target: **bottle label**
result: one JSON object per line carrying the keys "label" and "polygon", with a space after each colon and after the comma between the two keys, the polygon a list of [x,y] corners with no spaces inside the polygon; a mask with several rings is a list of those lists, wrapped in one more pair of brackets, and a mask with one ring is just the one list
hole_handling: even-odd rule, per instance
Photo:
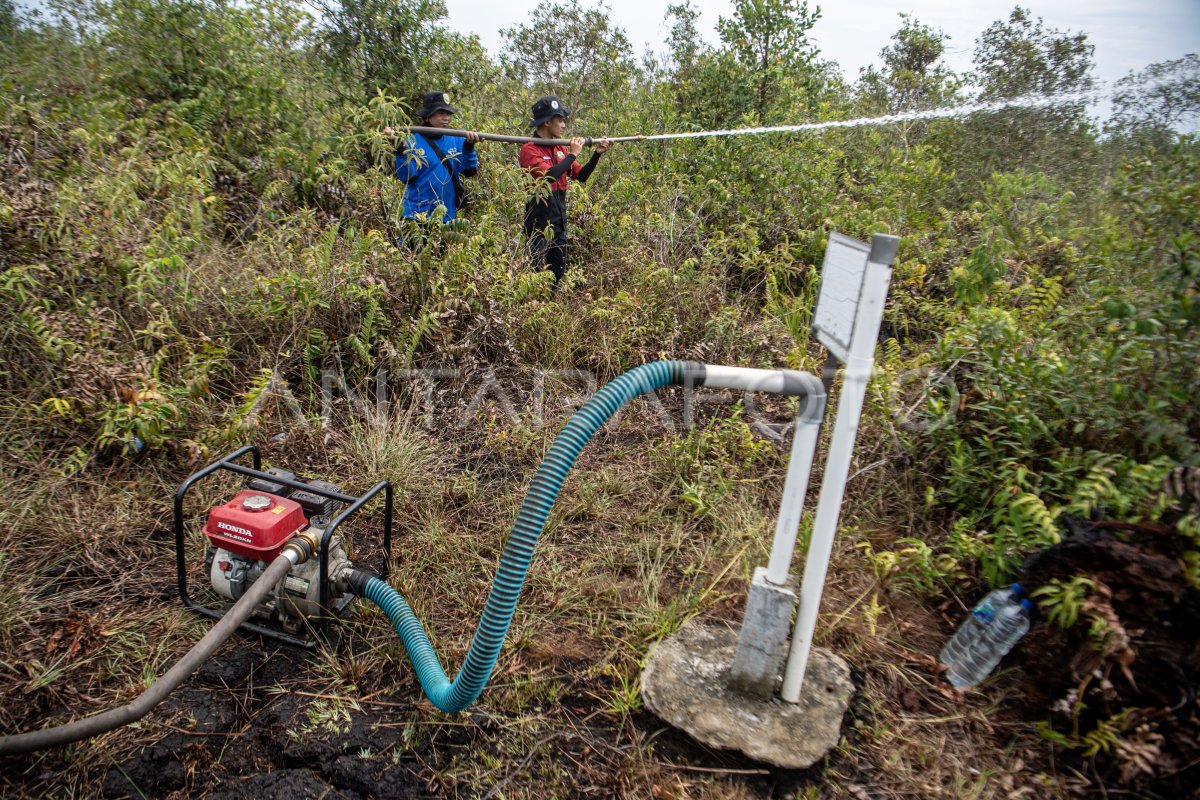
{"label": "bottle label", "polygon": [[991,606],[987,604],[982,604],[973,609],[972,613],[977,620],[984,625],[990,625],[993,621],[995,617],[995,609]]}

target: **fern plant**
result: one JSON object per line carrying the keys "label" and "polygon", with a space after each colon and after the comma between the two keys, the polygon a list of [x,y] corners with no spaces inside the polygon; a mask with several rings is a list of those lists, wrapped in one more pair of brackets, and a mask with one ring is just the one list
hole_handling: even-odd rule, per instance
{"label": "fern plant", "polygon": [[1064,629],[1074,627],[1077,622],[1084,600],[1097,590],[1095,582],[1085,576],[1077,575],[1068,580],[1056,579],[1034,590],[1030,595],[1037,600],[1039,610],[1044,613],[1050,622]]}

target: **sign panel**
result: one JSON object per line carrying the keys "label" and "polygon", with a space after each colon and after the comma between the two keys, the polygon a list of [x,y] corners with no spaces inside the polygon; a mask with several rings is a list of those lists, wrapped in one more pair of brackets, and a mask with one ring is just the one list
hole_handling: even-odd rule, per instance
{"label": "sign panel", "polygon": [[825,253],[819,293],[812,324],[812,334],[845,364],[848,358],[855,322],[861,301],[864,277],[870,248],[867,244],[835,232],[830,235]]}

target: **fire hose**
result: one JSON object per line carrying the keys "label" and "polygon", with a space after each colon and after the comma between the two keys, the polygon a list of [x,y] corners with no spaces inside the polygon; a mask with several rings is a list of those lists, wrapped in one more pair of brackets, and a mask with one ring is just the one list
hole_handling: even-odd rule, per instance
{"label": "fire hose", "polygon": [[[550,139],[534,137],[475,132],[483,140],[520,144],[530,142],[536,142],[543,145],[553,145],[570,146],[572,139]],[[429,135],[438,136],[445,135],[461,137],[466,137],[469,131],[457,129],[429,127],[425,126],[411,126],[402,130]],[[636,136],[610,137],[608,141],[613,142],[643,141],[648,137]],[[584,137],[586,147],[590,146],[600,138]]]}
{"label": "fire hose", "polygon": [[0,756],[21,754],[63,745],[95,736],[141,719],[198,669],[251,614],[255,608],[285,577],[292,566],[306,560],[312,553],[311,543],[298,536],[285,548],[284,552],[272,561],[260,578],[248,587],[245,593],[190,651],[140,695],[126,705],[58,726],[31,732],[0,737]]}
{"label": "fire hose", "polygon": [[[1068,103],[1089,102],[1109,96],[1105,92],[1088,90],[1050,94],[1032,94],[1004,100],[970,103],[959,106],[908,111],[878,116],[764,127],[607,137],[612,143],[663,141],[667,140],[802,132],[884,125],[927,120],[960,118],[979,113],[992,113],[1013,108],[1032,108],[1053,107]],[[532,141],[541,144],[569,146],[572,139],[554,139],[476,132],[482,140],[521,144]],[[468,134],[467,130],[418,126],[409,126],[401,130],[433,135],[447,135],[464,137]],[[587,146],[593,145],[601,137],[583,137]]]}

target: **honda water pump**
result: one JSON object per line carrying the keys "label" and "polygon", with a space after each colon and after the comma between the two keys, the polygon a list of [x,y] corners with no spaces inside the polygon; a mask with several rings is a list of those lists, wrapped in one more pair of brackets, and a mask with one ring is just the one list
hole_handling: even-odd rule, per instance
{"label": "honda water pump", "polygon": [[[215,594],[228,601],[238,601],[292,541],[299,540],[314,556],[293,566],[254,609],[250,620],[241,627],[275,639],[311,647],[315,642],[315,634],[326,632],[329,619],[344,610],[355,597],[348,582],[353,565],[341,536],[336,534],[341,524],[378,493],[384,492],[383,571],[386,575],[386,555],[390,552],[392,497],[390,486],[384,481],[360,497],[345,495],[336,485],[320,480],[300,480],[294,473],[277,467],[262,472],[258,449],[246,446],[195,473],[180,486],[175,503],[176,558],[180,596],[188,607],[211,618],[219,618],[224,610],[206,607],[193,600],[187,589],[186,526],[183,512],[185,495],[197,482],[218,470],[232,471],[248,478],[243,488],[225,502],[210,509],[202,529],[208,541],[203,569]],[[253,469],[233,462],[248,453],[253,453]]]}

